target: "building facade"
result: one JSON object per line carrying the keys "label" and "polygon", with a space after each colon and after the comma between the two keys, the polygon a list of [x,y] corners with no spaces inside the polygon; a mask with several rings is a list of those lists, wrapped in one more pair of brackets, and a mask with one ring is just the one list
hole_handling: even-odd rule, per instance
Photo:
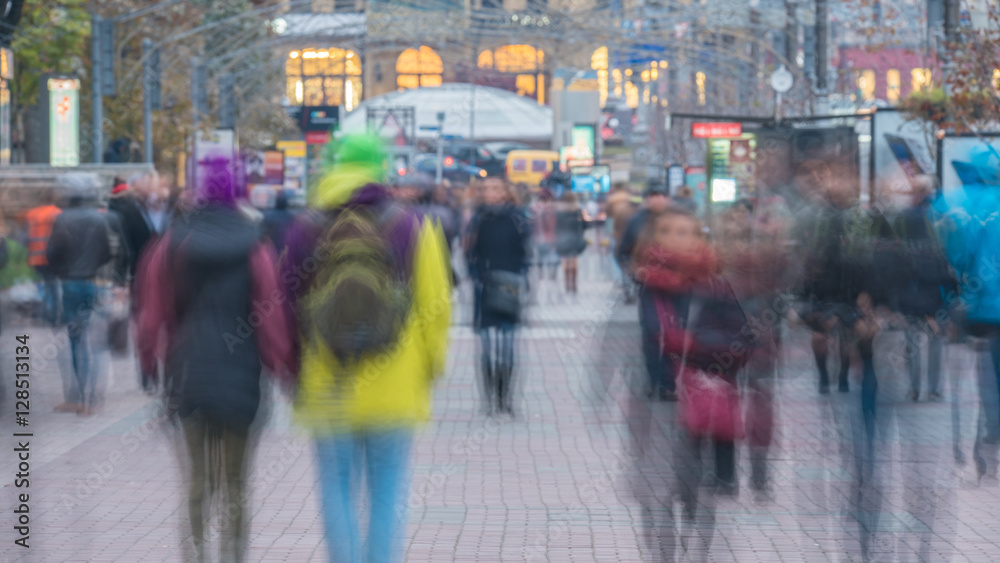
{"label": "building facade", "polygon": [[341,105],[350,112],[361,100],[399,90],[458,82],[493,86],[548,104],[553,89],[599,90],[602,106],[610,102],[635,108],[641,103],[666,105],[669,98],[695,106],[732,105],[760,90],[762,73],[784,62],[775,55],[784,50],[786,15],[782,4],[772,0],[758,3],[758,7],[733,11],[732,4],[716,0],[664,1],[644,0],[317,0],[297,4],[284,15],[286,98],[288,105]]}

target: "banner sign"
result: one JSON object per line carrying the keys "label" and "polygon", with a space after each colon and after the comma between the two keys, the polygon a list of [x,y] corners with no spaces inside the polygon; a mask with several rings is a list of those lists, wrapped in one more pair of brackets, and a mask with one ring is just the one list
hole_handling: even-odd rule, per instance
{"label": "banner sign", "polygon": [[63,78],[50,78],[47,82],[49,105],[49,158],[51,166],[78,166],[80,162],[79,129],[79,93],[80,83],[79,79]]}
{"label": "banner sign", "polygon": [[735,122],[696,122],[692,124],[692,138],[725,138],[740,137],[742,134],[742,127],[741,123]]}

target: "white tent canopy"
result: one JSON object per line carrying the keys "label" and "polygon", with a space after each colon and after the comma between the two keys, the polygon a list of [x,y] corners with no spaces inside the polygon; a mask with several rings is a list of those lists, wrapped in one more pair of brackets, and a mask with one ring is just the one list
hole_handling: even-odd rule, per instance
{"label": "white tent canopy", "polygon": [[[473,140],[547,141],[553,136],[552,110],[548,107],[540,106],[535,100],[496,88],[459,83],[447,83],[437,87],[426,87],[390,93],[366,100],[344,118],[340,131],[347,133],[364,131],[367,126],[367,108],[394,108],[411,107],[415,108],[416,134],[418,139],[433,139],[437,137],[437,130],[420,130],[424,126],[437,127],[437,112],[445,112],[443,135]],[[380,131],[383,136],[394,137],[398,132],[398,127],[393,124],[389,124]]]}

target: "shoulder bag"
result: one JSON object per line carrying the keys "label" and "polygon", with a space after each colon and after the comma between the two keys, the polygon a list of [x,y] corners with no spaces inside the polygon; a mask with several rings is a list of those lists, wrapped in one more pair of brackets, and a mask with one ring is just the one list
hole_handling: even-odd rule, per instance
{"label": "shoulder bag", "polygon": [[707,436],[719,441],[731,442],[743,437],[744,430],[738,390],[735,383],[696,367],[689,366],[687,362],[689,347],[687,335],[697,321],[702,305],[698,299],[693,299],[690,305],[687,322],[678,378],[679,417],[681,422],[692,436]]}

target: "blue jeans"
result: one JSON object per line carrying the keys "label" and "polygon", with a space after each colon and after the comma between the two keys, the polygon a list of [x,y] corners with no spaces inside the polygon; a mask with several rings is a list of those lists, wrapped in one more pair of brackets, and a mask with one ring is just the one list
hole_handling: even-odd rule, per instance
{"label": "blue jeans", "polygon": [[97,300],[97,288],[94,282],[85,280],[63,280],[62,289],[64,318],[68,330],[76,388],[81,403],[85,406],[90,406],[94,400],[95,388],[94,366],[91,343],[88,336],[88,330],[91,318],[94,314]]}
{"label": "blue jeans", "polygon": [[642,344],[642,351],[649,381],[650,391],[654,392],[658,390],[675,391],[676,386],[673,361],[669,358],[663,356],[660,343],[660,335],[662,330],[653,295],[648,289],[640,289],[638,302]]}
{"label": "blue jeans", "polygon": [[609,242],[610,260],[612,269],[613,281],[620,284],[623,283],[625,276],[617,257],[616,253],[618,245],[618,240],[613,236],[609,236]]}
{"label": "blue jeans", "polygon": [[495,327],[487,327],[479,329],[480,345],[480,356],[485,406],[489,409],[495,406],[502,411],[511,407],[514,363],[514,323],[505,323]]}
{"label": "blue jeans", "polygon": [[942,338],[932,330],[927,321],[921,318],[908,318],[905,333],[906,344],[905,353],[910,375],[911,390],[919,395],[921,379],[922,349],[920,337],[922,333],[927,335],[928,360],[927,364],[928,382],[928,393],[940,394],[940,379],[942,364]]}
{"label": "blue jeans", "polygon": [[[317,457],[322,493],[322,503],[330,561],[338,563],[386,563],[402,561],[401,537],[405,530],[407,499],[409,488],[409,458],[413,435],[410,428],[396,428],[339,434],[316,439]],[[366,470],[365,474],[370,496],[370,519],[366,545],[362,547],[357,504],[357,492],[360,488],[362,467]]]}
{"label": "blue jeans", "polygon": [[43,321],[55,327],[59,320],[59,306],[58,302],[59,292],[59,281],[57,277],[51,273],[50,269],[46,266],[38,266],[36,271],[42,279],[41,289]]}

